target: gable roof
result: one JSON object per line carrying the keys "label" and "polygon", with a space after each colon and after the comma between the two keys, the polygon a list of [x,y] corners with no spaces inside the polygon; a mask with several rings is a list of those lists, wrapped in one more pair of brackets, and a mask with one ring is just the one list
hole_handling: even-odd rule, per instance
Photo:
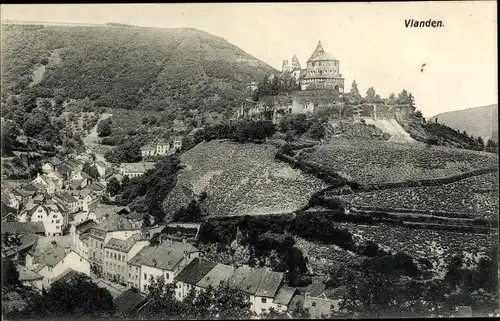
{"label": "gable roof", "polygon": [[1,234],[9,233],[12,234],[22,234],[22,233],[26,234],[45,233],[45,228],[42,222],[2,222],[1,227]]}
{"label": "gable roof", "polygon": [[189,243],[173,242],[168,242],[168,241],[156,246],[145,247],[130,260],[129,263],[136,266],[143,265],[169,271],[173,271],[184,258],[189,253],[199,252],[199,250]]}
{"label": "gable roof", "polygon": [[59,158],[55,157],[52,157],[48,159],[47,162],[53,165],[53,166],[57,166],[63,163]]}
{"label": "gable roof", "polygon": [[72,196],[72,195],[67,192],[62,192],[57,194],[54,196],[64,202],[69,203],[74,203],[79,201]]}
{"label": "gable roof", "polygon": [[16,265],[16,268],[19,273],[19,281],[23,282],[26,281],[30,281],[43,279],[43,276],[35,272],[30,270],[25,267],[20,265]]}
{"label": "gable roof", "polygon": [[150,145],[147,145],[143,146],[139,149],[142,151],[154,151],[156,148],[154,146]]}
{"label": "gable roof", "polygon": [[[2,245],[2,257],[8,257],[17,253],[25,251],[30,249],[35,245],[36,245],[40,237],[39,235],[31,234],[27,234],[20,237],[21,243],[20,245],[16,245],[10,246]],[[3,227],[3,222],[2,225]]]}
{"label": "gable roof", "polygon": [[284,274],[280,272],[276,272],[267,270],[265,272],[261,279],[258,287],[255,294],[256,296],[274,298],[277,293],[280,286],[284,278]]}
{"label": "gable roof", "polygon": [[218,263],[215,267],[211,270],[196,284],[198,287],[207,288],[210,286],[214,288],[218,287],[222,284],[228,282],[234,271],[234,267],[232,266]]}
{"label": "gable roof", "polygon": [[[94,228],[99,230],[108,232],[112,231],[129,230],[139,230],[139,228],[133,228],[131,223],[125,218],[121,216],[117,215],[113,212],[110,217],[101,222],[97,224]],[[97,211],[96,213],[96,217],[99,217]]]}
{"label": "gable roof", "polygon": [[89,188],[90,189],[97,192],[97,191],[101,191],[105,189],[106,187],[102,184],[99,182],[94,182],[88,186]]}
{"label": "gable roof", "polygon": [[97,224],[95,221],[91,220],[87,220],[75,226],[76,230],[77,231],[82,234],[88,231],[93,227],[97,225]]}
{"label": "gable roof", "polygon": [[186,283],[191,285],[195,285],[207,274],[216,266],[217,263],[204,260],[200,260],[199,258],[194,258],[173,280]]}
{"label": "gable roof", "polygon": [[130,312],[136,310],[146,303],[148,299],[145,295],[142,294],[131,288],[130,288],[115,298],[114,303],[115,301],[116,312],[121,313],[125,313]]}
{"label": "gable roof", "polygon": [[294,295],[297,291],[296,288],[287,286],[282,286],[279,290],[274,299],[273,298],[273,303],[288,306],[292,299]]}
{"label": "gable roof", "polygon": [[36,191],[31,189],[19,188],[17,188],[13,190],[13,193],[20,195],[18,196],[27,197],[32,196]]}
{"label": "gable roof", "polygon": [[274,297],[283,278],[283,273],[269,271],[263,268],[253,268],[246,266],[241,266],[236,269],[229,280],[229,285],[231,288],[239,290],[248,294],[269,297]]}
{"label": "gable roof", "polygon": [[39,255],[35,257],[34,261],[37,265],[33,271],[38,272],[44,268],[45,266],[54,267],[62,260],[68,255],[70,250],[64,247],[56,245],[51,248],[47,249],[46,251]]}
{"label": "gable roof", "polygon": [[107,248],[120,251],[126,253],[128,253],[132,248],[138,241],[145,241],[146,239],[140,234],[134,234],[125,240],[118,239],[116,238],[112,238],[106,243],[105,248]]}
{"label": "gable roof", "polygon": [[56,169],[57,171],[63,174],[65,174],[69,172],[71,172],[72,169],[68,166],[65,164],[63,163],[58,165],[57,164]]}

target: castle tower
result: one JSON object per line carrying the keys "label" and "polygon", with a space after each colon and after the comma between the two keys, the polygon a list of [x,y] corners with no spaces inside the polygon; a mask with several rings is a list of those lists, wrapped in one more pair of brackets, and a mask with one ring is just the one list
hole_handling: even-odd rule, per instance
{"label": "castle tower", "polygon": [[290,67],[288,61],[289,60],[284,60],[282,64],[282,72],[286,72],[290,71]]}
{"label": "castle tower", "polygon": [[292,59],[292,70],[300,70],[301,68],[299,61],[296,55],[294,55]]}

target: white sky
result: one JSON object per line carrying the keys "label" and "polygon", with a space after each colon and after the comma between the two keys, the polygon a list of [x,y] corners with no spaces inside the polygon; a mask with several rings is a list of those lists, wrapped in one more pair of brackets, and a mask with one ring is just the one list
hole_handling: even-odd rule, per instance
{"label": "white sky", "polygon": [[[303,67],[320,39],[325,50],[335,56],[340,62],[340,70],[344,77],[347,92],[353,79],[357,81],[360,91],[364,94],[370,85],[383,97],[392,92],[399,92],[404,88],[413,93],[416,98],[417,107],[428,117],[442,112],[497,103],[497,31],[496,1],[466,1],[461,2],[357,3],[304,3],[186,4],[78,4],[52,5],[1,5],[1,19],[15,20],[88,23],[118,22],[142,26],[173,27],[188,27],[200,29],[222,37],[257,58],[280,70],[283,59],[290,60],[295,53]],[[444,28],[405,28],[405,18],[420,20],[443,20]],[[420,65],[427,63],[424,72],[420,72]]]}

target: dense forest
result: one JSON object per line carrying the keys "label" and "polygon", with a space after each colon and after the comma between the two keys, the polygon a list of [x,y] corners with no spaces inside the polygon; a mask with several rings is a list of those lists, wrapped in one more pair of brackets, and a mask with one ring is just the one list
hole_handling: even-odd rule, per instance
{"label": "dense forest", "polygon": [[[221,38],[195,29],[181,29],[98,27],[78,27],[10,25],[2,27],[2,96],[4,100],[11,94],[19,94],[31,86],[33,69],[41,64],[47,67],[42,81],[32,86],[38,97],[56,97],[79,99],[90,98],[99,107],[103,107],[176,112],[195,108],[227,114],[245,98],[244,92],[248,83],[273,72],[272,68],[245,53],[240,49]],[[56,48],[61,60],[56,64],[48,63]]]}

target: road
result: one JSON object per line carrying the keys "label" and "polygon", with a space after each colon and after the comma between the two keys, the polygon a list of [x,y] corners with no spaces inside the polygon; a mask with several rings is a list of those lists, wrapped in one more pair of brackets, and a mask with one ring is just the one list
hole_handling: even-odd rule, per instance
{"label": "road", "polygon": [[97,162],[98,161],[100,161],[107,165],[111,165],[105,160],[104,155],[101,151],[102,151],[101,145],[99,145],[99,139],[97,131],[98,126],[100,122],[104,120],[113,116],[113,114],[105,113],[100,116],[100,117],[98,121],[89,134],[83,140],[86,147],[90,149],[95,153]]}

